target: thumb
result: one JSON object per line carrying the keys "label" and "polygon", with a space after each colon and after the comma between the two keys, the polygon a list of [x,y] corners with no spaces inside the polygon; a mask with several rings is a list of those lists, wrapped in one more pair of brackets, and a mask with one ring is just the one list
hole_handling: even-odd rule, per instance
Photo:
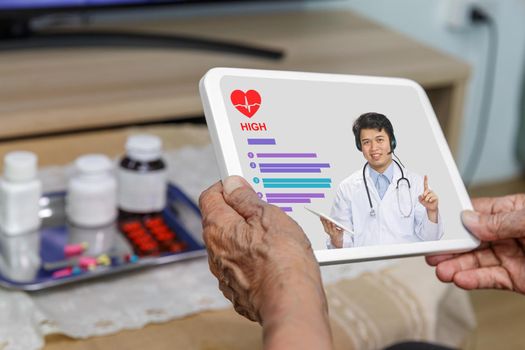
{"label": "thumb", "polygon": [[493,241],[502,239],[519,238],[525,237],[525,210],[506,212],[502,212],[494,214],[483,214],[469,210],[462,212],[462,221],[469,231],[483,241]]}
{"label": "thumb", "polygon": [[231,176],[223,180],[224,198],[226,203],[243,217],[247,219],[253,216],[261,216],[262,207],[266,203],[261,200],[248,182],[240,176]]}

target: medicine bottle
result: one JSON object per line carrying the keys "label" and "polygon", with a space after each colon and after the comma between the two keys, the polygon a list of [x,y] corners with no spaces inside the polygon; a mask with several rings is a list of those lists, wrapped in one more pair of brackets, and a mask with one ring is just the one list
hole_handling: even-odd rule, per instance
{"label": "medicine bottle", "polygon": [[114,167],[112,162],[107,156],[100,154],[89,154],[77,158],[74,164],[74,174],[69,181],[66,198],[66,214],[70,223],[77,226],[91,228],[105,226],[116,220],[117,215],[117,182],[114,173]]}
{"label": "medicine bottle", "polygon": [[167,173],[166,166],[162,158],[162,143],[159,137],[152,135],[141,134],[128,137],[126,144],[126,154],[121,161],[118,170],[118,205],[122,216],[141,214],[151,214],[162,211],[166,205],[166,201]]}
{"label": "medicine bottle", "polygon": [[34,231],[40,228],[41,223],[41,219],[39,215],[40,208],[39,201],[42,194],[42,186],[41,182],[37,177],[37,157],[33,152],[19,151],[7,153],[4,159],[4,169],[3,178],[0,182],[0,228],[5,234],[14,235]]}

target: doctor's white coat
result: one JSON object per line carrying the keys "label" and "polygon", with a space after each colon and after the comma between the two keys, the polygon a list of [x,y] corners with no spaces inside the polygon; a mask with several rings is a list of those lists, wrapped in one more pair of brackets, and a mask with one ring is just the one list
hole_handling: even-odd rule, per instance
{"label": "doctor's white coat", "polygon": [[[331,211],[331,217],[346,227],[353,229],[355,236],[345,232],[343,238],[343,247],[356,247],[374,245],[381,245],[438,240],[442,237],[444,232],[441,216],[438,217],[438,223],[434,223],[429,220],[425,208],[418,202],[418,195],[422,194],[424,186],[422,177],[403,168],[405,176],[410,182],[410,188],[404,179],[398,184],[400,189],[396,190],[397,183],[401,176],[400,168],[395,165],[392,181],[384,195],[383,199],[380,199],[378,192],[369,174],[369,166],[365,171],[368,187],[375,212],[375,216],[370,215],[370,207],[363,179],[362,169],[352,174],[340,183]],[[328,238],[327,243],[328,248],[333,248]]]}

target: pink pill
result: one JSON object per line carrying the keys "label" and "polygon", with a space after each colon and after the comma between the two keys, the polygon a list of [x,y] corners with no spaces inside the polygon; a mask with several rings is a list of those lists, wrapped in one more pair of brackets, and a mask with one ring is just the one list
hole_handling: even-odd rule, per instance
{"label": "pink pill", "polygon": [[68,268],[61,269],[53,272],[52,277],[53,278],[57,279],[67,277],[72,275],[72,268],[70,267],[66,267]]}
{"label": "pink pill", "polygon": [[64,246],[64,253],[66,257],[69,257],[81,255],[87,248],[87,244],[85,243],[82,243],[78,244],[71,244]]}
{"label": "pink pill", "polygon": [[97,259],[93,257],[85,256],[84,257],[80,257],[78,262],[79,266],[83,269],[91,269],[97,266]]}

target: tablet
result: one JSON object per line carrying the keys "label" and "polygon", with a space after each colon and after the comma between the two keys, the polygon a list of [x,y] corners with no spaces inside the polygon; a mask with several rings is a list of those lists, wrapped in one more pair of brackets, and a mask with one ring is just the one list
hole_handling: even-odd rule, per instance
{"label": "tablet", "polygon": [[334,219],[323,213],[317,211],[311,208],[305,206],[304,208],[308,211],[317,216],[321,218],[323,218],[331,222],[335,225],[336,225],[339,230],[343,230],[350,234],[354,234],[353,230],[346,227],[342,224]]}
{"label": "tablet", "polygon": [[[424,90],[414,81],[396,78],[224,68],[213,68],[200,81],[200,91],[206,118],[222,177],[242,175],[253,187],[261,199],[279,208],[299,223],[310,240],[319,264],[329,264],[416,255],[466,251],[478,247],[479,241],[463,227],[460,217],[461,211],[472,206],[437,119]],[[319,217],[305,210],[306,205],[329,216],[355,233],[333,238],[325,232]]]}

